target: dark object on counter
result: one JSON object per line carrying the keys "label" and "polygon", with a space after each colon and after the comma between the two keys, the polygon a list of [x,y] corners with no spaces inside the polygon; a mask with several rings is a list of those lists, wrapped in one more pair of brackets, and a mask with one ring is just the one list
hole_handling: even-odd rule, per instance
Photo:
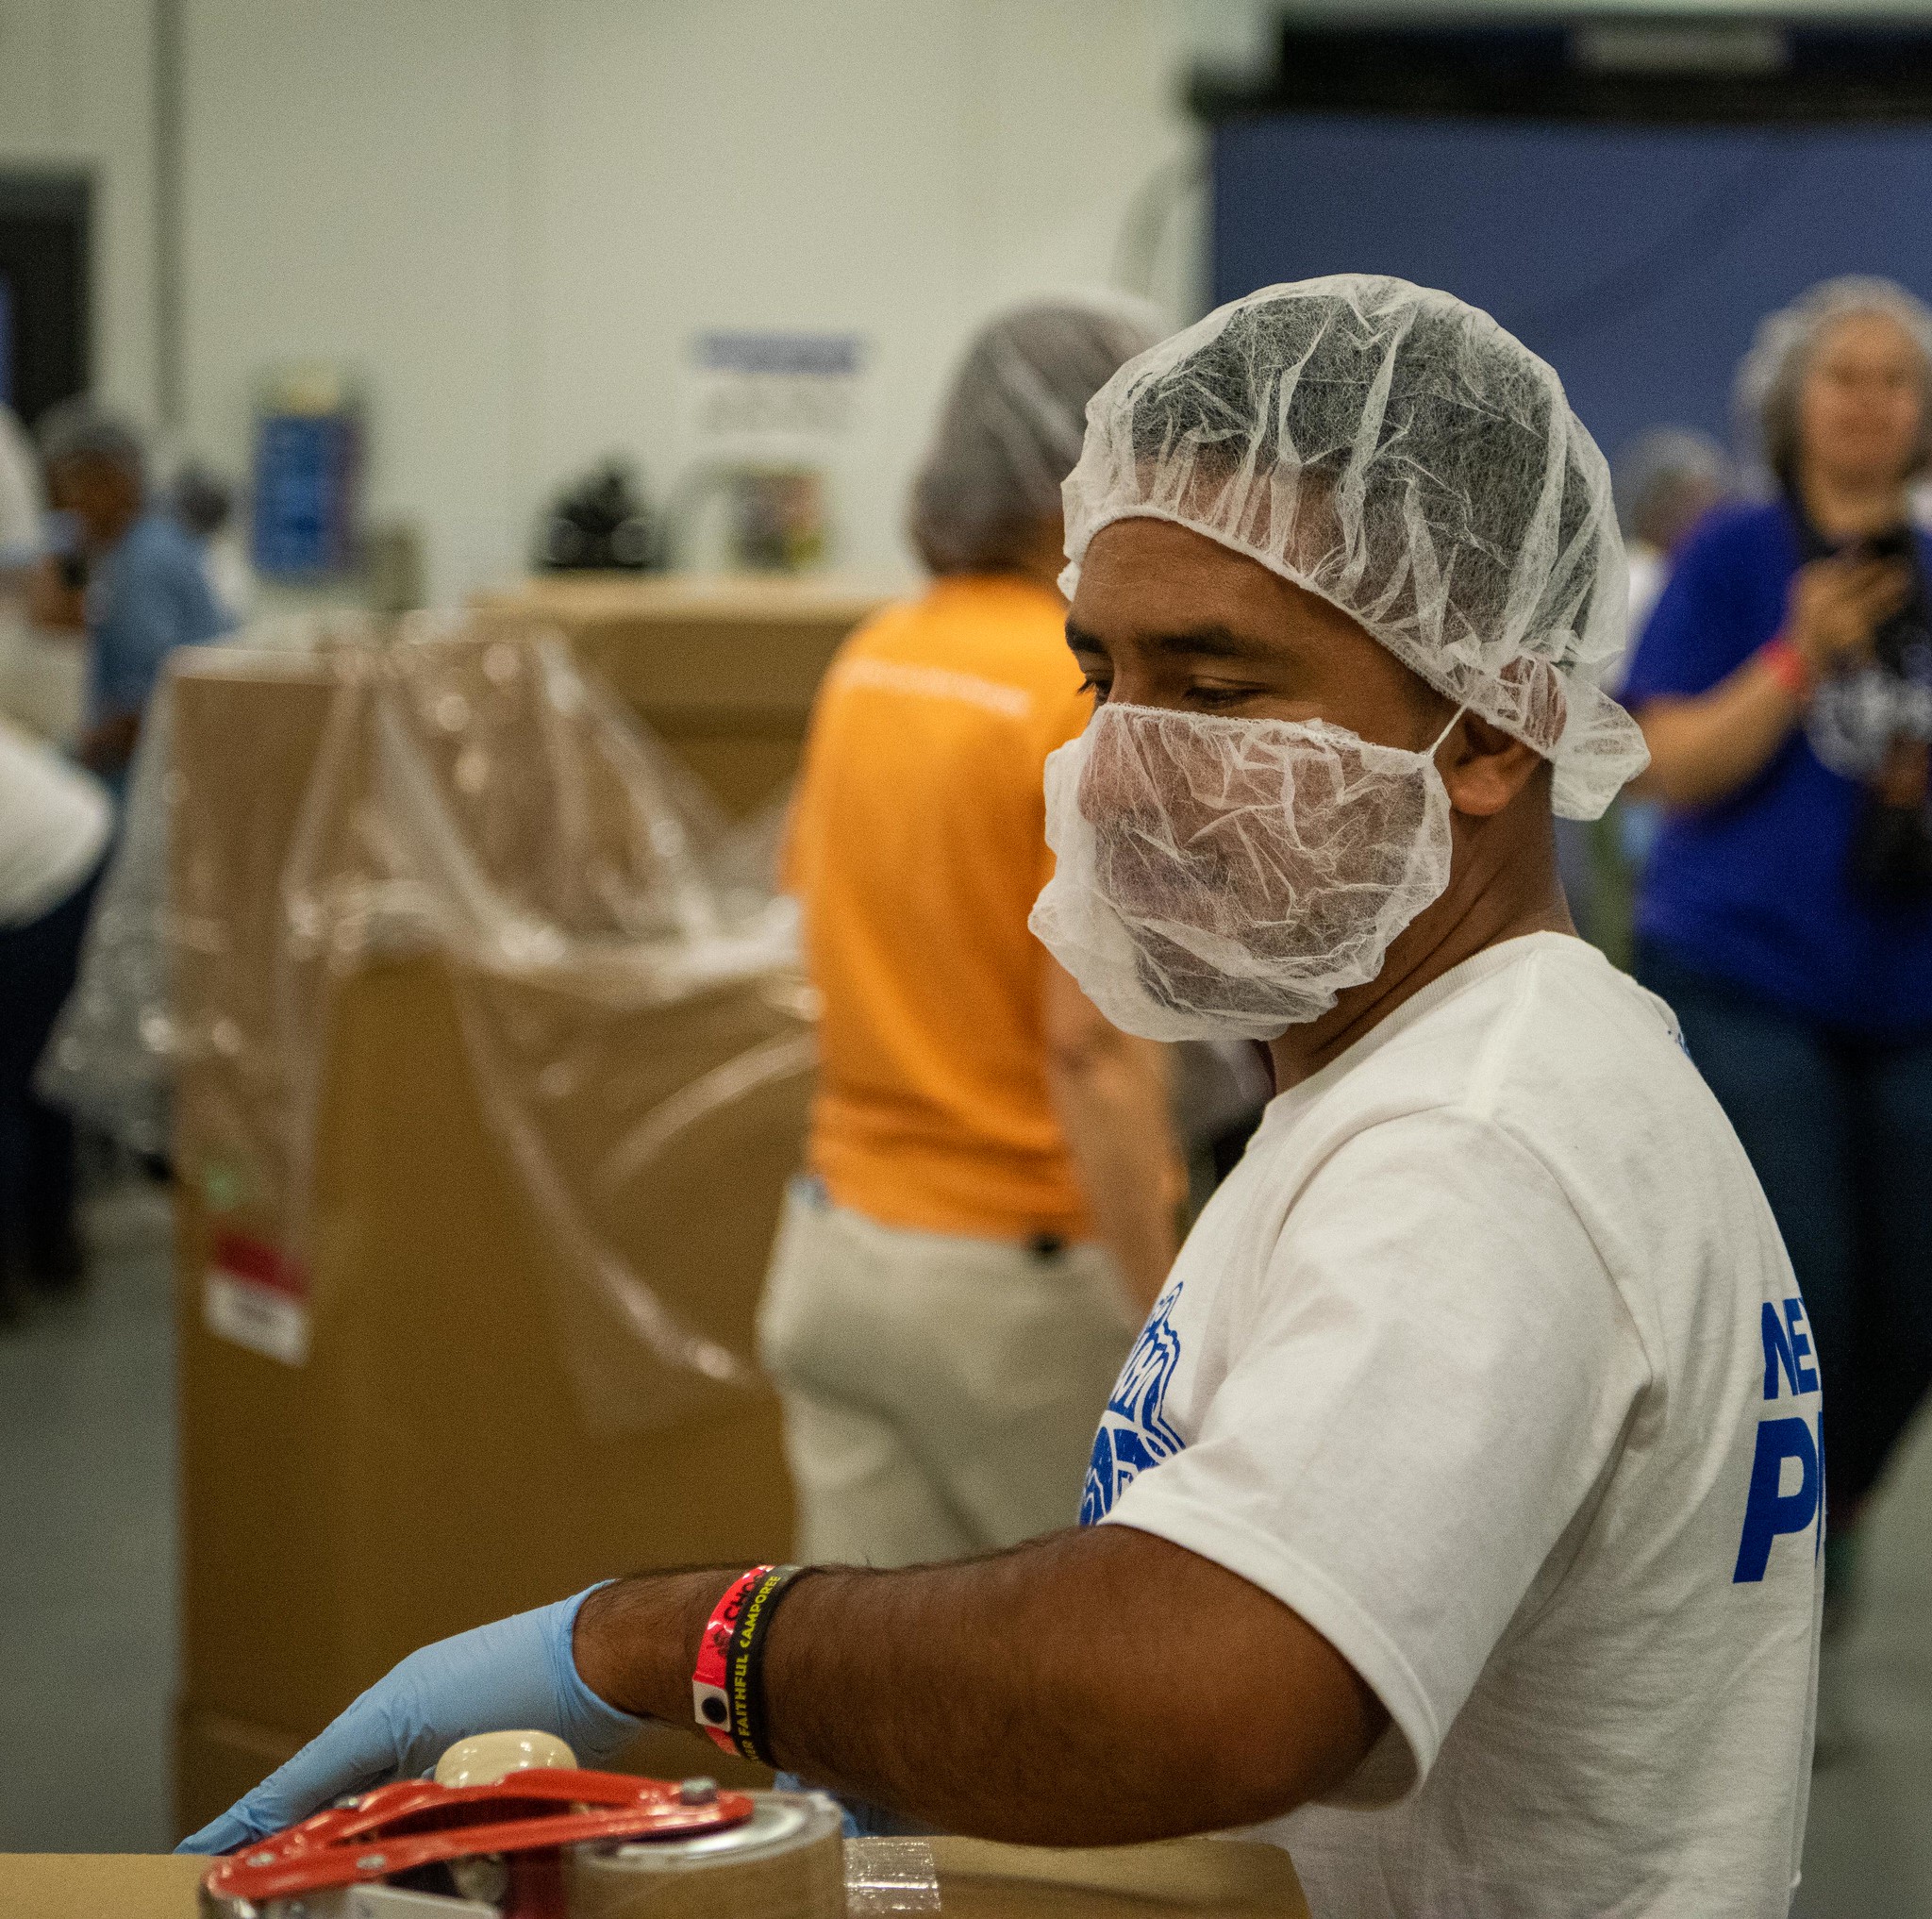
{"label": "dark object on counter", "polygon": [[224,530],[233,518],[235,505],[235,488],[211,469],[192,461],[181,468],[167,491],[167,505],[175,516],[192,536],[206,541]]}
{"label": "dark object on counter", "polygon": [[536,563],[544,570],[647,570],[661,564],[657,530],[627,466],[613,459],[564,492],[548,511],[541,532]]}

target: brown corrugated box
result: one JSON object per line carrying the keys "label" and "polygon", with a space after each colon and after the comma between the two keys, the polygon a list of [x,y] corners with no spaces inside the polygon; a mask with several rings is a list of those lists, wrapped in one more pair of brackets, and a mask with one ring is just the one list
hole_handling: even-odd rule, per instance
{"label": "brown corrugated box", "polygon": [[[337,991],[320,1060],[310,1205],[299,1251],[291,1243],[292,1181],[269,1149],[290,1092],[263,1041],[286,1016],[290,973],[277,952],[278,881],[308,793],[334,683],[327,665],[227,653],[187,665],[174,680],[175,990],[188,1025],[215,1037],[179,1074],[176,1158],[184,1655],[176,1780],[181,1828],[198,1826],[416,1645],[637,1566],[783,1557],[791,1525],[776,1405],[766,1392],[708,1386],[644,1429],[594,1417],[574,1370],[556,1238],[490,1121],[463,1030],[460,961],[425,951],[365,956]],[[797,1072],[772,1077],[703,1118],[626,1196],[619,1251],[686,1326],[739,1354],[753,1350],[753,1314],[784,1181],[798,1162],[807,1081]],[[804,1032],[796,1000],[757,976],[627,1014],[608,1043],[636,1074],[674,1091],[751,1050]],[[210,1274],[250,1263],[260,1297],[286,1287],[307,1347],[296,1365],[209,1329]],[[679,1733],[646,1763],[716,1771],[717,1753]]]}
{"label": "brown corrugated box", "polygon": [[477,609],[488,617],[551,624],[708,786],[730,813],[742,817],[779,797],[793,776],[817,685],[841,639],[889,597],[881,590],[834,579],[646,577],[591,575],[541,576],[513,589],[478,597]]}

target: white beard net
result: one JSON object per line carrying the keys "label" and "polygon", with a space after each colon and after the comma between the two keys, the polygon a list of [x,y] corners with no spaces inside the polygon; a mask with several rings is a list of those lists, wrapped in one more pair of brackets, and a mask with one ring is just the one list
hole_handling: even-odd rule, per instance
{"label": "white beard net", "polygon": [[1102,1013],[1124,1031],[1167,1041],[1236,1034],[1265,1041],[1328,1010],[1341,989],[1377,976],[1391,940],[1446,888],[1451,865],[1450,802],[1431,755],[1374,744],[1328,723],[1242,719],[1103,704],[1084,732],[1046,761],[1046,834],[1058,863],[1028,923]]}
{"label": "white beard net", "polygon": [[1071,601],[1092,537],[1117,518],[1159,517],[1206,535],[1337,605],[1435,689],[1527,743],[1554,762],[1554,810],[1594,819],[1648,759],[1636,723],[1599,688],[1625,643],[1626,574],[1605,459],[1569,407],[1557,374],[1486,314],[1444,293],[1387,277],[1356,274],[1274,287],[1235,301],[1124,365],[1089,402],[1083,455],[1063,488],[1069,564],[1060,583]]}

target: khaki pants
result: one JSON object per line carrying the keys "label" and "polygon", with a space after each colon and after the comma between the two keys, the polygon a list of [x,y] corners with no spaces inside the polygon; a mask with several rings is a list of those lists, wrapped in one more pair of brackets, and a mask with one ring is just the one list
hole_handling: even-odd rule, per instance
{"label": "khaki pants", "polygon": [[997,1548],[1074,1523],[1099,1416],[1138,1328],[1109,1255],[1087,1243],[1043,1254],[1021,1245],[891,1227],[828,1202],[814,1180],[794,1181],[772,1261],[759,1319],[760,1356],[783,1397],[788,1456],[798,1495],[799,1559],[898,1565]]}

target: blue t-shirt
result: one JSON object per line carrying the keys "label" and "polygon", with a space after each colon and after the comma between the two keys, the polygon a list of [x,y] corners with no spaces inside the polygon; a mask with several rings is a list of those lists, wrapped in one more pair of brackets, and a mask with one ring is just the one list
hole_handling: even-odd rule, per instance
{"label": "blue t-shirt", "polygon": [[[1852,843],[1865,797],[1860,782],[1827,768],[1799,727],[1756,777],[1721,803],[1666,815],[1643,878],[1636,931],[1689,966],[1735,983],[1789,1010],[1852,1032],[1899,1037],[1932,1030],[1932,907],[1879,905],[1855,892],[1850,876]],[[1706,520],[1683,550],[1641,639],[1623,696],[1633,711],[1654,696],[1696,696],[1713,688],[1777,632],[1785,618],[1790,580],[1802,562],[1799,530],[1786,506],[1772,503],[1724,509]],[[1920,535],[1921,567],[1932,578],[1932,539]]]}
{"label": "blue t-shirt", "polygon": [[175,520],[161,513],[149,513],[141,518],[95,566],[87,592],[87,623],[92,645],[87,695],[90,725],[120,712],[139,712],[145,707],[167,654],[178,645],[203,643],[226,631],[231,623],[211,591],[199,545]]}

